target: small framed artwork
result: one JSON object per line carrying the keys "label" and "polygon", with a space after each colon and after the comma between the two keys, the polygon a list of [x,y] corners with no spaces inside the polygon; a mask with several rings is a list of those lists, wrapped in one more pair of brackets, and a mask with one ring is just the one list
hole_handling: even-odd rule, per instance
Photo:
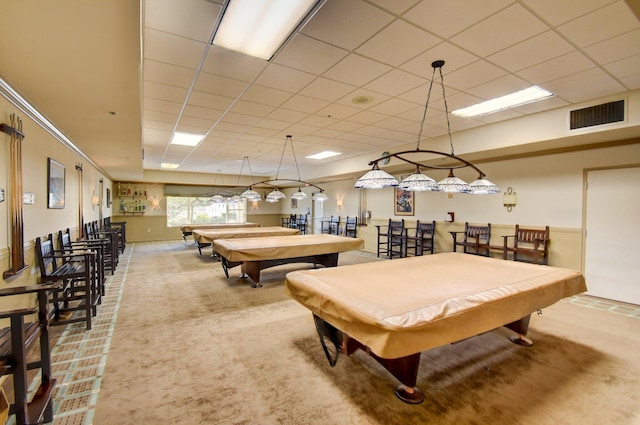
{"label": "small framed artwork", "polygon": [[298,200],[294,198],[291,198],[291,208],[293,209],[297,209],[298,205]]}
{"label": "small framed artwork", "polygon": [[107,208],[110,208],[112,204],[111,196],[111,192],[110,188],[106,188],[106,204]]}
{"label": "small framed artwork", "polygon": [[400,216],[414,216],[414,192],[396,188],[394,188],[394,214]]}
{"label": "small framed artwork", "polygon": [[65,205],[65,167],[61,164],[49,157],[48,162],[48,208],[53,209],[62,209]]}

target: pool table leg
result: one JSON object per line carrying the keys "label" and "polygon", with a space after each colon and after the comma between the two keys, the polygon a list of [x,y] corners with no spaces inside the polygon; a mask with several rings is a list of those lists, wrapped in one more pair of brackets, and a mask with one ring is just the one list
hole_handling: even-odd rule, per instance
{"label": "pool table leg", "polygon": [[505,325],[505,327],[518,333],[518,335],[510,337],[509,340],[514,343],[522,346],[529,347],[533,345],[533,341],[529,338],[526,337],[528,330],[531,315],[530,314],[517,321]]}
{"label": "pool table leg", "polygon": [[392,359],[388,359],[380,357],[373,353],[369,348],[358,341],[350,337],[319,317],[314,314],[314,319],[317,331],[330,364],[332,367],[337,363],[338,352],[332,353],[329,344],[334,343],[337,349],[340,344],[339,351],[349,355],[361,349],[367,353],[399,380],[401,384],[396,388],[395,393],[399,399],[405,402],[413,404],[421,403],[424,399],[424,394],[416,385],[418,371],[421,353],[416,353],[408,356]]}
{"label": "pool table leg", "polygon": [[343,343],[343,349],[348,356],[359,349],[361,349],[366,352],[393,375],[400,382],[395,391],[396,396],[401,400],[407,403],[414,404],[421,403],[424,399],[424,393],[416,386],[421,352],[398,358],[390,359],[380,357],[375,354],[367,347],[356,340],[345,335],[345,340]]}

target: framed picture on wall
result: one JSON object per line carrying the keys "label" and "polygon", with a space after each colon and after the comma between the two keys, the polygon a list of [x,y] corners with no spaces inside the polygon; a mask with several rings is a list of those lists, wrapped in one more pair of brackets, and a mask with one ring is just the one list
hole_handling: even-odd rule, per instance
{"label": "framed picture on wall", "polygon": [[110,188],[106,188],[106,204],[107,208],[111,207],[112,203],[111,196],[111,192]]}
{"label": "framed picture on wall", "polygon": [[394,214],[400,216],[414,216],[414,192],[396,188],[394,188]]}
{"label": "framed picture on wall", "polygon": [[291,208],[293,209],[297,209],[298,205],[298,200],[294,198],[291,198]]}
{"label": "framed picture on wall", "polygon": [[65,167],[61,164],[51,158],[48,158],[48,208],[55,209],[62,209],[65,205]]}

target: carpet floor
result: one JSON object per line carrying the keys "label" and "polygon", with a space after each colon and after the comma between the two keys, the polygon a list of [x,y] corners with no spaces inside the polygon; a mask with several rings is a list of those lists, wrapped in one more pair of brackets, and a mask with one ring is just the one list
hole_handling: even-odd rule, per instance
{"label": "carpet floor", "polygon": [[[532,318],[529,336],[536,342],[528,349],[508,342],[508,330],[501,329],[422,353],[418,384],[425,393],[425,401],[418,405],[406,405],[394,396],[395,379],[364,352],[340,357],[337,365],[331,369],[319,344],[310,312],[284,295],[284,274],[308,266],[296,264],[264,270],[261,280],[265,287],[254,290],[248,281],[238,277],[239,269],[231,269],[230,279],[226,279],[219,263],[207,255],[199,256],[193,244],[174,241],[131,244],[116,275],[108,288],[116,306],[105,309],[105,323],[97,321],[94,342],[103,334],[106,348],[94,348],[94,363],[79,365],[66,358],[64,372],[54,368],[58,374],[75,374],[87,368],[97,371],[97,383],[85,384],[75,402],[91,406],[91,410],[72,420],[73,409],[63,412],[61,398],[69,388],[63,381],[58,393],[56,424],[315,424],[640,424],[640,316],[638,307],[580,296],[561,301]],[[380,260],[369,254],[356,251],[340,254],[340,265]]]}

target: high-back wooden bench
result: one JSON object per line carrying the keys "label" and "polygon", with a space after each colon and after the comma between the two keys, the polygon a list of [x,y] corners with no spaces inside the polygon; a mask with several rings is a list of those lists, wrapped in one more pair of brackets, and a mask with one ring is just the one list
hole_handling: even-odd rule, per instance
{"label": "high-back wooden bench", "polygon": [[413,256],[420,256],[426,253],[434,254],[434,245],[436,223],[434,219],[432,222],[420,222],[418,219],[414,234],[409,234],[409,231],[414,229],[405,229],[406,234],[405,237],[405,256],[408,256],[410,250],[413,250]]}
{"label": "high-back wooden bench", "polygon": [[387,226],[376,225],[378,235],[377,236],[377,256],[380,257],[380,254],[384,254],[386,257],[391,259],[396,256],[401,258],[405,256],[405,224],[404,219],[398,220],[389,219]]}
{"label": "high-back wooden bench", "polygon": [[474,225],[470,225],[466,222],[464,231],[449,231],[453,239],[453,251],[456,252],[458,246],[462,247],[464,253],[470,253],[480,255],[489,256],[490,250],[489,244],[491,235],[491,225],[489,222],[486,226]]}
{"label": "high-back wooden bench", "polygon": [[[13,375],[13,385],[14,399],[9,408],[9,415],[15,415],[15,423],[19,425],[53,422],[53,393],[56,381],[52,376],[49,332],[47,292],[59,290],[59,283],[50,283],[31,286],[0,288],[0,297],[19,295],[37,294],[38,307],[30,307],[0,312],[0,319],[9,319],[9,327],[0,328],[0,375]],[[35,393],[29,401],[29,393],[28,370],[40,369],[40,384]],[[39,356],[34,360],[29,361],[27,356],[39,346]],[[38,321],[29,318],[36,316]]]}
{"label": "high-back wooden bench", "polygon": [[94,267],[96,259],[95,253],[86,250],[81,254],[67,254],[54,249],[52,238],[44,239],[36,237],[36,255],[39,268],[41,283],[51,283],[58,282],[62,285],[56,290],[52,290],[48,301],[52,308],[49,311],[49,321],[51,325],[65,325],[70,323],[85,322],[87,330],[91,329],[91,321],[101,297]]}
{"label": "high-back wooden bench", "polygon": [[548,248],[550,240],[549,237],[549,225],[543,229],[527,228],[521,228],[518,224],[515,227],[515,234],[503,236],[503,258],[508,260],[508,254],[512,252],[512,257],[514,261],[521,261],[547,265],[549,255]]}

